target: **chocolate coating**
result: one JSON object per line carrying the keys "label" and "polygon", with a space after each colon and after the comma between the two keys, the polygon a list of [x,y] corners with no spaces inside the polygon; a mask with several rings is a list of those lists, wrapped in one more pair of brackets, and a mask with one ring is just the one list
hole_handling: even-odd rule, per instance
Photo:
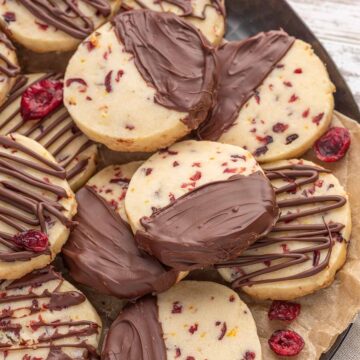
{"label": "chocolate coating", "polygon": [[205,267],[233,258],[239,255],[260,237],[265,235],[270,231],[278,217],[278,209],[275,199],[275,194],[270,183],[263,174],[258,172],[248,176],[236,175],[227,180],[210,183],[201,186],[179,198],[174,202],[156,212],[150,217],[140,219],[145,230],[138,231],[135,238],[141,248],[153,255],[165,264],[179,270],[187,270]]}
{"label": "chocolate coating", "polygon": [[[0,64],[0,73],[2,73],[9,77],[16,77],[20,72],[20,67],[12,62],[5,56],[2,54],[0,54],[0,60],[4,62],[4,64]],[[15,51],[15,47],[13,45],[3,32],[0,31],[0,43],[2,43],[10,50]]]}
{"label": "chocolate coating", "polygon": [[102,359],[107,360],[115,360],[119,359],[134,360],[167,360],[165,344],[162,336],[163,334],[161,326],[158,319],[158,309],[156,299],[151,297],[147,297],[134,304],[128,305],[119,315],[110,328],[103,346],[102,355]]}
{"label": "chocolate coating", "polygon": [[209,140],[218,140],[222,134],[228,130],[233,124],[246,101],[255,94],[256,89],[274,68],[291,47],[295,39],[283,31],[269,31],[271,32],[261,33],[253,37],[241,41],[224,43],[216,52],[217,62],[217,75],[218,79],[215,98],[215,104],[206,121],[202,123],[198,130],[198,134],[199,138]]}
{"label": "chocolate coating", "polygon": [[157,293],[166,290],[176,283],[178,272],[171,270],[167,270],[155,259],[139,250],[136,245],[133,235],[127,223],[93,190],[89,187],[84,187],[77,193],[78,211],[75,220],[78,224],[63,249],[64,258],[70,269],[71,276],[77,281],[93,288],[104,294],[112,295],[122,298],[134,299],[150,293]]}
{"label": "chocolate coating", "polygon": [[126,51],[134,55],[135,65],[145,81],[156,89],[155,102],[167,108],[188,113],[187,117],[182,120],[190,129],[195,129],[204,120],[212,104],[212,92],[214,85],[214,70],[215,66],[214,49],[200,33],[197,29],[174,14],[154,12],[147,10],[136,10],[119,14],[113,20],[117,37],[124,44]]}

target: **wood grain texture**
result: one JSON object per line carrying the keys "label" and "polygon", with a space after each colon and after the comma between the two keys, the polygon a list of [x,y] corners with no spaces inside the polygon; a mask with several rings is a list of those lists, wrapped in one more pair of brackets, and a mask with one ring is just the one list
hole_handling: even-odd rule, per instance
{"label": "wood grain texture", "polygon": [[360,23],[359,19],[360,9],[360,0],[287,0],[294,9],[303,19],[323,44],[336,63],[351,89],[359,106],[360,106]]}

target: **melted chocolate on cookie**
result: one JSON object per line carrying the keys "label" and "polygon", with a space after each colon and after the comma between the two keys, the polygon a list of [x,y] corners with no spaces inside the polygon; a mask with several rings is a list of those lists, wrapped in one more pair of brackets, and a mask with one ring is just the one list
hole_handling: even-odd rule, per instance
{"label": "melted chocolate on cookie", "polygon": [[165,344],[162,336],[163,334],[161,325],[158,319],[158,308],[156,298],[147,297],[134,304],[131,304],[124,308],[118,317],[111,326],[104,343],[102,354],[102,359],[107,360],[117,359],[136,360],[167,360]]}
{"label": "melted chocolate on cookie", "polygon": [[274,68],[291,47],[295,39],[282,31],[272,31],[265,33],[261,33],[251,38],[240,41],[226,43],[219,48],[216,53],[217,61],[217,84],[215,98],[215,104],[206,121],[202,123],[198,130],[198,134],[199,138],[209,140],[218,140],[222,134],[228,130],[233,124],[246,101],[255,94],[256,89]]}
{"label": "melted chocolate on cookie", "polygon": [[262,173],[255,173],[248,176],[236,175],[227,180],[209,183],[199,187],[177,199],[167,206],[157,211],[149,217],[140,219],[144,229],[137,232],[135,238],[140,247],[156,257],[164,263],[178,270],[186,270],[210,266],[221,261],[225,261],[235,257],[240,254],[259,238],[270,231],[278,217],[278,209],[275,199],[275,194],[270,183]]}
{"label": "melted chocolate on cookie", "polygon": [[[0,73],[2,73],[9,77],[16,77],[20,72],[20,67],[10,61],[7,57],[2,54],[0,54]],[[0,43],[2,43],[9,49],[13,51],[15,51],[15,47],[13,45],[9,40],[4,33],[0,32]],[[1,60],[3,63],[5,64],[1,64]]]}
{"label": "melted chocolate on cookie", "polygon": [[[280,209],[290,206],[299,206],[299,211],[281,215],[278,222],[272,230],[270,235],[257,241],[249,249],[257,249],[276,243],[280,244],[295,241],[304,243],[304,247],[298,250],[260,255],[250,255],[245,254],[234,260],[219,264],[216,268],[235,267],[240,269],[239,276],[232,283],[233,288],[239,288],[245,286],[306,278],[317,274],[328,266],[334,241],[343,241],[341,234],[344,225],[337,223],[327,223],[307,224],[301,225],[288,223],[293,220],[306,216],[324,213],[344,206],[346,202],[346,197],[335,195],[326,195],[295,198],[277,201]],[[279,179],[289,179],[290,183],[274,190],[277,194],[292,191],[302,185],[314,183],[318,180],[320,172],[330,172],[325,169],[309,165],[296,164],[266,169],[266,174],[270,180]],[[275,272],[282,269],[306,262],[313,258],[313,266],[307,270],[287,277],[274,277],[266,279],[257,279],[258,276]],[[243,272],[240,267],[253,264],[266,264],[262,269],[252,272]],[[301,204],[315,204],[311,209],[301,210]],[[327,250],[327,256],[320,262],[320,250]],[[278,234],[286,231],[286,235]]]}
{"label": "melted chocolate on cookie", "polygon": [[212,104],[212,92],[214,85],[214,69],[215,65],[214,50],[197,29],[174,14],[154,12],[147,10],[137,10],[121,13],[112,20],[118,40],[124,44],[126,51],[134,55],[135,65],[145,81],[156,89],[155,101],[166,108],[188,113],[187,117],[182,120],[190,129],[195,129],[205,118]]}
{"label": "melted chocolate on cookie", "polygon": [[103,293],[123,298],[133,299],[151,293],[157,293],[166,290],[176,283],[178,272],[165,269],[157,260],[142,252],[137,247],[129,225],[111,208],[109,204],[90,187],[84,187],[77,193],[78,211],[75,220],[78,224],[63,249],[63,253],[73,278],[79,282],[92,287]]}
{"label": "melted chocolate on cookie", "polygon": [[[20,4],[30,11],[32,15],[46,24],[54,27],[77,39],[83,39],[92,33],[95,29],[93,21],[81,11],[77,2],[70,0],[58,0],[54,1],[46,0],[18,0]],[[96,10],[96,14],[106,17],[111,14],[111,8],[109,0],[77,0],[87,4]]]}

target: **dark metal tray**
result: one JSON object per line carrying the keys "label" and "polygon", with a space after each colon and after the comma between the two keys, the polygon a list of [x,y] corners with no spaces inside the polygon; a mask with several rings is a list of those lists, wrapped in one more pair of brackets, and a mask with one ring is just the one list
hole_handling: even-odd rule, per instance
{"label": "dark metal tray", "polygon": [[[350,90],[335,64],[327,52],[316,37],[299,17],[285,0],[226,0],[227,14],[227,31],[226,38],[229,40],[237,40],[251,36],[259,32],[277,29],[281,28],[290,34],[311,44],[320,58],[326,63],[331,78],[337,89],[335,96],[335,106],[337,110],[360,123],[360,112],[356,102]],[[330,350],[320,358],[322,360],[328,360],[332,359],[346,337],[351,328],[351,324],[348,329],[340,335]]]}

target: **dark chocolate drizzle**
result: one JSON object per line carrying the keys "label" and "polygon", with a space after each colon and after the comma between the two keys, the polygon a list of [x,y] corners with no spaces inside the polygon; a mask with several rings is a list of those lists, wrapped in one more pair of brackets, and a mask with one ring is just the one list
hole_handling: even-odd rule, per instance
{"label": "dark chocolate drizzle", "polygon": [[[55,217],[65,225],[69,227],[73,223],[63,215],[64,208],[58,203],[58,199],[68,197],[66,190],[59,186],[52,184],[46,180],[48,174],[63,180],[65,177],[65,172],[63,168],[55,163],[48,160],[17,142],[8,137],[0,136],[0,147],[8,149],[13,149],[11,153],[2,152],[0,148],[0,172],[10,178],[0,180],[0,222],[4,223],[12,229],[12,233],[0,231],[0,243],[9,250],[0,252],[0,261],[25,261],[44,254],[50,254],[49,249],[39,253],[24,250],[13,242],[12,238],[14,234],[36,228],[47,234],[52,221],[51,217]],[[35,177],[28,172],[28,169],[33,169],[38,171],[43,174],[43,177]],[[38,194],[38,190],[46,190],[52,194],[46,196]],[[30,156],[31,160],[26,160],[16,155],[20,153]]]}
{"label": "dark chocolate drizzle", "polygon": [[121,359],[132,360],[167,360],[165,344],[163,338],[163,331],[158,319],[158,307],[156,302],[156,298],[150,297],[146,297],[136,303],[126,306],[111,326],[105,340],[102,352],[102,360],[109,360]]}
{"label": "dark chocolate drizzle", "polygon": [[[244,254],[236,259],[216,265],[217,268],[236,267],[240,269],[239,276],[232,283],[232,288],[239,288],[252,285],[306,278],[314,275],[320,272],[328,266],[335,238],[342,240],[341,232],[345,225],[337,223],[326,223],[324,219],[322,224],[289,224],[292,220],[311,215],[325,213],[331,210],[339,208],[345,205],[346,197],[335,195],[326,195],[324,196],[298,197],[287,200],[281,200],[277,202],[281,209],[291,206],[300,206],[306,204],[315,204],[311,209],[281,215],[278,222],[273,228],[271,233],[250,246],[250,251],[278,243],[297,242],[301,241],[304,245],[302,248],[287,252],[258,255]],[[266,169],[265,173],[270,180],[285,179],[291,182],[274,190],[278,194],[293,191],[302,185],[314,183],[319,179],[319,174],[323,172],[327,173],[331,171],[316,166],[297,164],[290,164],[279,167]],[[306,270],[287,277],[276,277],[265,279],[255,279],[259,276],[297,265],[308,261],[313,258],[313,266]],[[247,273],[242,267],[255,264],[265,264],[262,269]],[[320,250],[327,250],[325,258],[320,262]],[[282,260],[274,265],[270,264],[275,260]],[[287,235],[276,235],[285,231]]]}
{"label": "dark chocolate drizzle", "polygon": [[[12,63],[7,57],[2,54],[0,54],[0,73],[2,73],[11,78],[16,77],[20,72],[20,67],[16,64]],[[14,51],[15,51],[15,48],[8,38],[7,38],[5,34],[0,31],[0,42],[4,44],[9,50]],[[3,63],[5,64],[1,64],[1,60]]]}
{"label": "dark chocolate drizzle", "polygon": [[55,1],[47,0],[19,0],[20,4],[30,11],[32,15],[41,21],[58,29],[77,39],[83,39],[92,33],[95,29],[93,21],[80,10],[78,2],[82,2],[88,4],[96,10],[96,14],[107,18],[111,13],[111,6],[108,0],[77,0],[77,2],[71,0],[59,0]]}
{"label": "dark chocolate drizzle", "polygon": [[216,53],[218,78],[215,96],[215,103],[206,121],[202,123],[197,132],[200,139],[212,140],[216,140],[233,125],[242,107],[250,97],[254,95],[257,88],[274,68],[291,47],[295,39],[283,31],[269,31],[271,32],[261,33],[253,37],[237,42],[229,42],[219,47]]}
{"label": "dark chocolate drizzle", "polygon": [[70,236],[63,250],[64,258],[70,269],[71,276],[77,281],[93,288],[102,293],[128,299],[134,299],[150,293],[158,293],[166,290],[176,283],[178,272],[172,270],[168,270],[155,259],[139,250],[136,245],[131,229],[125,221],[111,208],[109,204],[90,187],[84,187],[77,193],[78,211],[75,220],[78,224]]}
{"label": "dark chocolate drizzle", "polygon": [[[16,101],[19,103],[14,112],[10,114],[7,118],[0,120],[0,134],[5,135],[15,132],[31,138],[41,143],[45,148],[49,150],[62,167],[67,171],[67,179],[71,180],[77,175],[84,171],[88,164],[89,158],[82,159],[74,164],[71,163],[91,146],[95,144],[89,139],[80,146],[73,152],[69,153],[68,147],[72,145],[74,141],[85,136],[76,126],[64,106],[61,106],[42,119],[33,122],[32,126],[27,129],[28,122],[24,121],[20,113],[20,100],[22,95],[26,89],[35,83],[45,79],[51,79],[58,80],[62,78],[62,74],[54,74],[50,73],[44,75],[32,83],[29,83],[29,78],[25,76],[20,76],[14,86],[6,102],[0,106],[0,113]],[[52,146],[59,140],[59,145],[55,148]],[[51,137],[45,142],[47,135]]]}
{"label": "dark chocolate drizzle", "polygon": [[124,44],[125,50],[133,55],[136,67],[145,81],[156,89],[155,102],[167,108],[189,114],[182,120],[188,128],[195,129],[205,118],[212,104],[212,92],[214,85],[214,71],[215,65],[214,50],[204,37],[199,33],[197,29],[174,14],[157,12],[146,10],[137,10],[121,13],[114,18],[112,22],[115,28],[115,32],[120,42]]}
{"label": "dark chocolate drizzle", "polygon": [[199,187],[177,199],[167,206],[157,211],[149,217],[140,219],[144,230],[137,231],[135,238],[140,247],[157,258],[165,264],[179,270],[187,270],[211,266],[219,262],[226,261],[239,255],[258,239],[268,233],[274,225],[278,216],[278,208],[276,204],[274,192],[270,183],[262,173],[258,172],[248,176],[236,175],[226,180],[209,183]]}
{"label": "dark chocolate drizzle", "polygon": [[[0,344],[1,351],[4,352],[50,348],[47,360],[63,360],[72,359],[61,350],[63,348],[79,348],[84,349],[84,355],[79,360],[93,359],[98,358],[96,351],[92,346],[83,341],[79,343],[69,343],[59,344],[59,340],[68,339],[72,337],[79,339],[98,333],[100,327],[96,323],[84,320],[74,321],[55,321],[50,323],[43,320],[41,316],[41,312],[46,311],[60,311],[63,309],[81,304],[86,300],[85,296],[77,291],[71,291],[61,292],[60,290],[64,281],[60,273],[55,272],[53,268],[50,266],[43,269],[35,271],[18,280],[16,280],[5,287],[0,302],[2,304],[8,304],[8,309],[1,317],[2,322],[7,324],[5,331],[14,331],[15,327],[9,325],[19,325],[17,324],[12,324],[12,320],[16,321],[17,317],[14,314],[16,310],[28,310],[30,315],[35,313],[39,313],[39,321],[31,321],[31,326],[36,329],[53,327],[55,330],[50,336],[46,330],[38,337],[36,342],[27,343],[19,337],[19,342]],[[47,288],[41,292],[36,292],[33,290],[51,281],[57,281],[56,286],[51,291]],[[16,303],[25,300],[31,301],[32,305],[25,308],[16,308]],[[7,291],[16,290],[24,290],[28,288],[24,294],[14,295],[8,295]],[[69,326],[68,332],[63,330],[60,333],[56,328]],[[45,303],[40,306],[37,299],[48,299]],[[54,341],[57,341],[56,345],[52,345]],[[17,332],[20,333],[21,329],[20,327]]]}

